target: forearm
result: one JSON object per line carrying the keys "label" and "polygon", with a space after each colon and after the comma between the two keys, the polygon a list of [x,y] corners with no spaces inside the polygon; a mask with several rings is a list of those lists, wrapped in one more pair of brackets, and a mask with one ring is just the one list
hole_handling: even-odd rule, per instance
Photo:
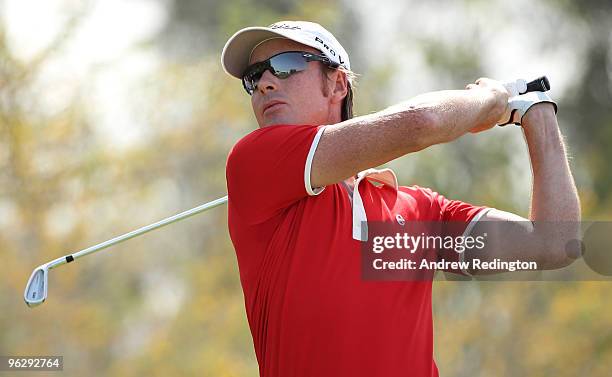
{"label": "forearm", "polygon": [[546,109],[539,109],[535,108],[525,115],[523,125],[524,132],[529,151],[533,174],[533,182],[532,195],[529,219],[533,221],[572,221],[576,222],[580,220],[580,205],[576,189],[567,158],[566,151],[562,136],[558,126],[556,117],[551,105],[543,105],[550,107]]}
{"label": "forearm", "polygon": [[[429,146],[454,140],[472,130],[494,125],[501,117],[505,108],[506,98],[501,104],[499,97],[494,95],[489,89],[478,89],[468,90],[453,90],[428,93],[415,97],[402,106],[408,105],[427,114],[430,121],[430,132],[423,137],[413,140],[417,148],[422,149]],[[384,111],[395,111],[395,106]]]}
{"label": "forearm", "polygon": [[500,105],[499,100],[489,89],[468,90],[443,91],[424,94],[376,113],[360,117],[327,127],[318,146],[313,163],[311,181],[314,186],[322,186],[340,181],[362,170],[382,164],[409,153],[424,149],[432,145],[453,140],[474,128],[493,123],[501,117],[505,105]]}
{"label": "forearm", "polygon": [[570,169],[563,140],[552,105],[545,104],[531,110],[524,116],[523,127],[528,147],[533,173],[533,182],[532,195],[529,218],[533,223],[535,232],[545,247],[539,254],[542,268],[557,268],[571,263],[571,258],[567,256],[566,246],[569,241],[579,236],[580,204],[573,178]]}
{"label": "forearm", "polygon": [[[470,261],[475,257],[488,262],[497,259],[507,261],[536,261],[539,269],[556,269],[570,264],[577,255],[570,257],[566,248],[568,242],[578,237],[580,214],[580,206],[575,186],[566,156],[566,151],[553,108],[551,104],[539,104],[530,109],[522,119],[522,123],[528,147],[533,173],[533,185],[529,219],[510,213],[494,209],[488,212],[474,228],[472,235],[488,234],[488,241],[483,250],[466,251],[465,260]],[[496,273],[492,270],[470,271],[479,274]]]}

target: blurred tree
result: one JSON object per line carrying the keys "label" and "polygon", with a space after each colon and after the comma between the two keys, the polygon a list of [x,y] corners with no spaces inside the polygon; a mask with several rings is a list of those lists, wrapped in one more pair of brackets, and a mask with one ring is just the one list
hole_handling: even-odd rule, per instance
{"label": "blurred tree", "polygon": [[565,103],[563,104],[561,116],[576,126],[576,138],[579,148],[575,158],[585,161],[579,168],[588,169],[596,199],[588,208],[594,216],[610,215],[612,211],[612,171],[608,163],[612,158],[612,48],[610,26],[612,22],[612,8],[609,1],[600,0],[576,1],[554,1],[552,6],[558,6],[565,10],[568,18],[574,22],[578,22],[588,29],[589,40],[581,41],[587,45],[581,74],[576,78]]}

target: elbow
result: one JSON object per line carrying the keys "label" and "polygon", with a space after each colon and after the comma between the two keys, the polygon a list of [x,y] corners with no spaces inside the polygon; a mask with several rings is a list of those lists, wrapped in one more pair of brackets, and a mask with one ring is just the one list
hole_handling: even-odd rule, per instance
{"label": "elbow", "polygon": [[570,265],[582,256],[582,243],[580,240],[578,222],[572,222],[561,225],[557,224],[557,228],[566,228],[561,232],[549,233],[545,235],[543,246],[543,251],[540,256],[540,269],[547,270],[552,270],[564,268]]}

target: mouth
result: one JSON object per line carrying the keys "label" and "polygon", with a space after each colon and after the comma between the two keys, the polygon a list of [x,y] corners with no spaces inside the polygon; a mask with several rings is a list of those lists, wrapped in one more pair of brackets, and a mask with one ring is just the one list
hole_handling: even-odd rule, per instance
{"label": "mouth", "polygon": [[264,105],[263,109],[262,114],[265,114],[269,111],[274,111],[274,110],[279,108],[286,103],[279,101],[272,101]]}

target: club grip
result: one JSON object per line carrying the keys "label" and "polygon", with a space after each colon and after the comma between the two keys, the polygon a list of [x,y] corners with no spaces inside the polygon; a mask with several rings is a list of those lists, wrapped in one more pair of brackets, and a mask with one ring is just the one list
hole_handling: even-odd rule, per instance
{"label": "club grip", "polygon": [[524,79],[519,79],[512,82],[508,82],[504,84],[504,85],[510,94],[511,97],[524,94],[530,92],[539,91],[544,92],[550,90],[550,85],[549,81],[546,76],[542,76],[538,78],[527,83]]}
{"label": "club grip", "polygon": [[528,83],[527,84],[527,92],[539,91],[544,92],[550,90],[550,84],[548,79],[546,76],[542,76]]}

